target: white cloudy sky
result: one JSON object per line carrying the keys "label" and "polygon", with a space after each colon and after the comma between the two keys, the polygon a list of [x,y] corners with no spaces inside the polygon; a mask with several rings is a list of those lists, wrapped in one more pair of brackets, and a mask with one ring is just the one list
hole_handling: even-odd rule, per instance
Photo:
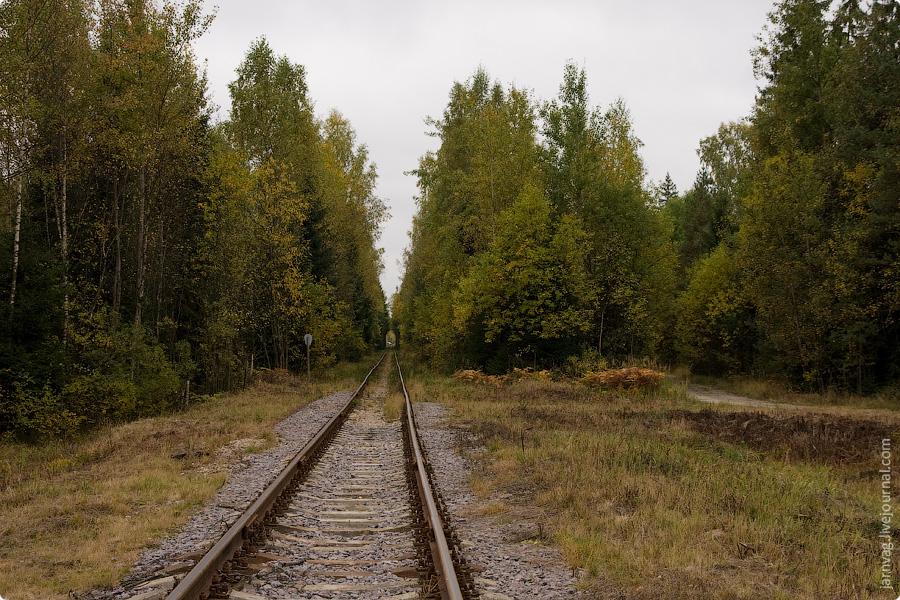
{"label": "white cloudy sky", "polygon": [[720,123],[749,115],[756,92],[750,53],[773,5],[772,0],[482,0],[314,0],[207,0],[207,10],[217,3],[217,18],[195,49],[200,60],[206,60],[212,98],[226,119],[229,106],[227,86],[251,42],[264,34],[276,53],[306,67],[308,86],[319,117],[336,107],[349,119],[379,169],[378,195],[387,202],[392,216],[382,234],[385,268],[381,283],[389,298],[402,276],[400,262],[415,209],[415,179],[402,173],[416,168],[418,157],[437,146],[437,139],[426,136],[425,117],[441,117],[453,81],[465,81],[481,64],[495,80],[532,90],[536,99],[549,100],[557,94],[565,62],[572,59],[586,68],[592,104],[604,107],[621,95],[629,106],[651,180],[660,181],[669,171],[680,191],[690,187],[699,164],[695,151],[700,139],[714,133]]}

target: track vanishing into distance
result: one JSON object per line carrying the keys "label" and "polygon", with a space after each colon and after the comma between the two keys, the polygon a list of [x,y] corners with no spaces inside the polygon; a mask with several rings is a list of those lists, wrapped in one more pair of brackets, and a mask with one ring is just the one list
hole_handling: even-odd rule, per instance
{"label": "track vanishing into distance", "polygon": [[[335,598],[410,600],[415,598],[474,599],[478,596],[439,496],[433,491],[428,464],[420,446],[413,412],[395,353],[391,362],[386,351],[341,411],[331,419],[168,595],[169,600],[232,598],[236,600]],[[405,402],[401,419],[388,423],[382,414],[389,362],[395,363]],[[379,381],[370,381],[382,365]]]}

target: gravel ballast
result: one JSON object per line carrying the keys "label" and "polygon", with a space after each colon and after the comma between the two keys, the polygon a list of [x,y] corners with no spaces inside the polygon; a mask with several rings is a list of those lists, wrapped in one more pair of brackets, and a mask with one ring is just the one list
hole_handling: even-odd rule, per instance
{"label": "gravel ballast", "polygon": [[446,418],[447,409],[438,403],[414,403],[414,409],[421,438],[434,473],[434,483],[445,500],[451,513],[452,523],[463,544],[463,550],[468,562],[483,570],[475,580],[485,600],[497,600],[497,594],[521,600],[573,599],[580,596],[576,586],[577,580],[571,568],[567,567],[559,550],[535,539],[541,530],[538,522],[517,522],[505,523],[498,519],[481,514],[481,508],[493,500],[482,501],[475,496],[469,483],[472,464],[457,451],[460,446],[472,446],[470,434],[462,430],[449,428]]}
{"label": "gravel ballast", "polygon": [[[476,497],[469,483],[472,464],[457,451],[460,445],[472,446],[467,432],[451,428],[446,419],[446,407],[432,403],[415,403],[415,409],[421,437],[434,470],[435,484],[447,503],[468,564],[473,567],[476,584],[484,600],[506,600],[510,598],[525,600],[569,599],[578,597],[575,574],[565,563],[558,549],[535,537],[540,525],[536,522],[507,522],[479,511],[487,502]],[[187,522],[180,532],[163,539],[140,557],[120,586],[113,590],[95,591],[79,596],[84,599],[155,600],[164,597],[180,577],[166,571],[189,555],[204,551],[213,545],[310,439],[349,399],[351,391],[342,391],[310,403],[280,422],[274,429],[281,439],[277,447],[257,454],[243,455],[240,451],[242,440],[236,440],[223,449],[222,460],[229,460],[227,482],[212,499]]]}
{"label": "gravel ballast", "polygon": [[124,599],[153,593],[139,584],[159,578],[159,584],[171,589],[174,580],[163,578],[163,570],[178,561],[179,557],[207,549],[214,544],[327,421],[343,407],[352,395],[352,391],[341,391],[315,401],[303,407],[277,424],[275,430],[281,442],[274,448],[255,454],[243,455],[241,459],[227,466],[228,478],[226,483],[203,508],[192,516],[179,534],[162,539],[158,546],[145,552],[134,565],[120,588],[100,594],[89,594],[94,598]]}

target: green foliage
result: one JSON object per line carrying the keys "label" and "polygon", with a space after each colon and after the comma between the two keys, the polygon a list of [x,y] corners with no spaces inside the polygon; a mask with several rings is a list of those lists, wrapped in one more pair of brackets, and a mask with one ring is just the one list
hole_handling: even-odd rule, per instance
{"label": "green foliage", "polygon": [[698,260],[709,253],[722,242],[730,241],[740,224],[742,200],[746,197],[750,180],[750,163],[752,154],[749,145],[749,126],[745,123],[722,124],[716,135],[701,140],[698,152],[701,162],[701,168],[691,189],[681,197],[666,203],[666,209],[674,220],[674,238],[678,251],[681,269],[684,273]]}
{"label": "green foliage", "polygon": [[754,336],[751,307],[744,295],[740,269],[733,250],[725,243],[715,248],[712,253],[699,261],[693,268],[687,289],[678,297],[677,312],[676,348],[680,360],[699,372],[728,374],[749,368],[752,364],[755,341]]}
{"label": "green foliage", "polygon": [[40,437],[72,437],[79,429],[86,418],[67,406],[59,395],[47,385],[37,389],[30,380],[16,382],[11,391],[0,394],[0,405],[5,408],[4,412],[11,416],[13,424],[20,435],[33,438]]}
{"label": "green foliage", "polygon": [[[558,97],[535,110],[520,91],[505,92],[480,69],[466,84],[455,83],[442,119],[433,123],[441,148],[422,157],[417,172],[421,194],[402,286],[394,301],[401,341],[420,344],[432,362],[449,367],[467,363],[497,371],[531,359],[559,363],[564,355],[593,347],[601,358],[662,354],[708,372],[764,371],[766,375],[781,374],[805,386],[854,388],[861,393],[900,379],[900,145],[900,114],[895,90],[900,89],[900,10],[896,2],[833,4],[823,0],[783,0],[776,5],[753,60],[761,88],[751,118],[726,124],[699,143],[700,170],[692,188],[680,196],[669,177],[652,190],[645,187],[645,171],[628,110],[621,99],[604,110],[590,107],[584,70],[566,64]],[[557,241],[564,231],[576,242],[580,265]]]}
{"label": "green foliage", "polygon": [[498,216],[496,238],[487,251],[479,254],[454,295],[454,319],[457,331],[482,331],[484,347],[469,348],[470,360],[536,355],[552,358],[561,358],[571,353],[590,325],[590,309],[583,303],[587,293],[587,279],[583,269],[585,236],[576,219],[567,214],[557,223],[552,221],[550,204],[542,197],[539,189],[530,186],[525,188],[519,198]]}
{"label": "green foliage", "polygon": [[0,311],[0,429],[24,437],[67,436],[109,420],[131,419],[184,406],[186,389],[205,394],[242,385],[257,364],[275,368],[305,368],[304,333],[314,334],[312,357],[319,365],[361,354],[386,332],[386,309],[378,278],[382,265],[375,244],[387,209],[374,195],[376,172],[350,124],[335,112],[323,125],[313,114],[302,67],[274,54],[264,38],[251,45],[232,85],[232,119],[211,129],[205,80],[191,48],[213,21],[197,0],[184,3],[108,0],[93,3],[14,0],[0,4],[0,205],[2,241],[0,291],[7,309]]}
{"label": "green foliage", "polygon": [[132,418],[145,411],[150,414],[155,413],[152,406],[145,406],[139,413],[138,408],[141,403],[138,397],[137,386],[130,379],[106,375],[96,371],[76,378],[65,385],[60,395],[62,404],[70,411],[81,416],[80,423],[92,425],[102,423],[108,420]]}
{"label": "green foliage", "polygon": [[[893,383],[900,377],[897,265],[900,260],[900,210],[895,199],[900,195],[897,90],[900,83],[900,64],[896,51],[900,36],[900,10],[895,2],[876,2],[864,8],[855,2],[844,2],[831,11],[828,1],[786,0],[777,5],[754,58],[756,73],[763,83],[750,124],[723,125],[716,136],[702,140],[700,152],[703,167],[692,190],[665,208],[673,223],[683,271],[691,275],[681,298],[677,345],[682,357],[709,370],[756,369],[779,372],[810,388],[838,387],[862,392]],[[746,351],[755,342],[755,364],[747,364]],[[733,343],[737,336],[744,338],[737,348]]]}
{"label": "green foliage", "polygon": [[310,104],[308,100],[304,67],[292,64],[286,56],[276,57],[265,38],[261,38],[252,44],[237,70],[237,79],[228,85],[232,100],[231,119],[228,126],[237,149],[250,158],[251,163],[261,164],[271,159],[283,161],[298,154],[295,144],[309,135],[314,125]]}
{"label": "green foliage", "polygon": [[545,105],[542,111],[546,140],[544,168],[550,182],[559,182],[550,192],[561,208],[565,208],[580,219],[586,233],[585,267],[590,283],[590,295],[584,300],[592,306],[592,322],[584,342],[597,348],[599,353],[615,356],[655,353],[662,339],[664,324],[671,310],[673,257],[667,221],[651,207],[650,194],[644,189],[645,169],[638,151],[642,144],[634,134],[630,115],[623,100],[618,100],[605,111],[589,108],[585,74],[570,63],[566,68],[558,99]]}
{"label": "green foliage", "polygon": [[674,201],[679,197],[676,185],[672,179],[670,174],[668,171],[665,178],[657,187],[656,191],[658,205],[665,206]]}
{"label": "green foliage", "polygon": [[645,172],[627,108],[620,99],[605,111],[589,108],[584,71],[569,63],[558,100],[544,104],[539,111],[543,145],[537,139],[538,123],[528,96],[514,88],[506,92],[480,69],[466,84],[455,83],[443,120],[434,123],[442,144],[437,153],[424,156],[417,171],[421,194],[402,286],[394,301],[401,339],[421,345],[432,362],[450,368],[465,362],[494,372],[539,361],[558,363],[589,345],[617,355],[639,352],[653,353],[662,338],[665,320],[671,310],[673,254],[667,220],[650,205],[650,194],[644,187]]}
{"label": "green foliage", "polygon": [[77,366],[70,380],[62,387],[61,394],[67,408],[82,416],[84,425],[95,425],[108,420],[121,420],[156,414],[173,406],[173,396],[184,384],[179,374],[190,375],[191,360],[184,343],[178,345],[179,353],[172,357],[167,356],[163,347],[147,337],[144,332],[125,328],[121,329],[110,327],[117,318],[106,309],[93,314],[75,314],[69,351]]}
{"label": "green foliage", "polygon": [[670,318],[674,293],[673,269],[674,255],[667,222],[660,213],[649,208],[644,190],[620,185],[598,178],[586,193],[590,201],[583,218],[588,236],[588,273],[591,281],[592,299],[596,306],[594,314],[591,340],[601,353],[613,356],[653,355],[662,340],[666,321]]}
{"label": "green foliage", "polygon": [[499,215],[517,199],[529,185],[540,188],[534,107],[526,92],[513,88],[506,92],[499,84],[491,84],[487,74],[479,69],[466,85],[455,83],[443,120],[433,123],[443,143],[437,153],[424,155],[417,170],[420,192],[419,211],[414,220],[403,283],[393,306],[401,324],[399,330],[401,341],[417,344],[434,363],[452,368],[464,354],[473,356],[476,348],[483,349],[485,341],[480,329],[458,331],[454,314],[453,297],[470,267],[470,258],[485,252],[496,243],[499,235]]}
{"label": "green foliage", "polygon": [[570,62],[564,68],[563,83],[560,87],[559,99],[548,102],[541,109],[543,124],[542,132],[547,140],[544,150],[544,169],[547,174],[547,191],[553,203],[561,209],[577,211],[583,208],[586,202],[584,195],[597,161],[597,149],[603,144],[602,117],[598,110],[592,111],[588,104],[586,72]]}
{"label": "green foliage", "polygon": [[766,335],[767,341],[790,367],[801,369],[806,378],[816,379],[815,366],[823,360],[828,331],[834,324],[830,294],[819,283],[830,254],[827,229],[821,218],[824,187],[811,155],[797,152],[777,156],[766,161],[757,177],[753,195],[747,199],[747,216],[741,230],[741,257],[747,272],[747,293],[758,310],[758,321]]}
{"label": "green foliage", "polygon": [[[900,34],[900,14],[895,3],[874,3],[866,10],[845,3],[828,21],[822,2],[784,2],[773,15],[774,32],[759,52],[759,63],[768,82],[753,119],[758,158],[743,237],[749,271],[748,286],[773,351],[794,375],[813,386],[837,385],[862,389],[897,378],[897,317],[900,312],[892,282],[900,253],[895,239],[900,229],[900,207],[896,206],[898,159],[896,86],[900,78],[896,49]],[[776,224],[785,233],[776,239],[763,230]]]}
{"label": "green foliage", "polygon": [[305,363],[304,334],[313,334],[312,359],[325,366],[340,358],[360,357],[369,345],[381,342],[385,318],[384,296],[378,280],[382,263],[375,245],[387,208],[373,193],[377,174],[364,145],[356,145],[354,129],[334,110],[322,125],[313,119],[302,67],[291,63],[286,57],[276,57],[264,38],[252,45],[230,88],[233,99],[232,119],[223,127],[222,138],[215,144],[206,178],[211,191],[203,205],[208,233],[200,252],[209,285],[218,292],[211,295],[207,308],[210,318],[204,337],[210,374],[230,388],[239,375],[261,362],[272,368],[291,368]]}
{"label": "green foliage", "polygon": [[336,297],[343,300],[346,317],[350,322],[347,326],[347,333],[352,332],[354,339],[347,339],[343,344],[342,358],[359,358],[367,345],[380,343],[387,328],[385,302],[379,279],[383,267],[380,249],[376,249],[375,244],[380,235],[381,225],[388,215],[387,206],[373,194],[377,177],[375,166],[369,162],[367,146],[356,144],[356,134],[348,121],[337,111],[332,111],[323,125],[324,142],[323,149],[325,171],[322,181],[326,210],[325,226],[331,243],[333,259],[327,277]]}

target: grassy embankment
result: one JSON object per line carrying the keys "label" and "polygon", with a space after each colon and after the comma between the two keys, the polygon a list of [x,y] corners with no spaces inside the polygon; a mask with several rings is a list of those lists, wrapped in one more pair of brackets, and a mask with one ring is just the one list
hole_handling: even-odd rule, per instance
{"label": "grassy embankment", "polygon": [[[894,437],[900,421],[895,413],[884,412],[875,420],[863,421],[839,415],[803,413],[761,413],[728,406],[711,409],[687,398],[683,385],[646,393],[606,392],[572,384],[525,381],[497,387],[455,380],[412,368],[408,378],[413,399],[448,403],[458,424],[472,429],[484,442],[486,449],[475,455],[482,467],[473,474],[473,488],[485,503],[481,514],[517,515],[523,501],[544,515],[569,564],[584,568],[584,583],[597,598],[798,598],[895,598],[880,589],[880,457],[882,437]],[[894,558],[894,582],[900,571]]]}
{"label": "grassy embankment", "polygon": [[[238,393],[218,396],[177,414],[106,427],[79,440],[38,444],[0,443],[0,596],[18,600],[66,598],[67,591],[114,585],[123,577],[140,552],[168,533],[172,533],[225,482],[224,462],[216,459],[219,450],[235,440],[243,440],[239,452],[260,452],[278,443],[271,426],[298,408],[335,390],[355,388],[375,359],[375,354],[358,364],[338,365],[308,387],[304,379],[262,383]],[[171,458],[182,453],[186,458]]]}

